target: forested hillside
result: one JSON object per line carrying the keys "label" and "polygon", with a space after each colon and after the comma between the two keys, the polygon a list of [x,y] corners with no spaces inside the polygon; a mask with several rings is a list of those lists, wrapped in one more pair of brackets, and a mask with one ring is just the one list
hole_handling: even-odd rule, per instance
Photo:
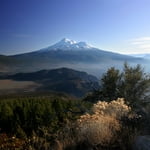
{"label": "forested hillside", "polygon": [[6,95],[0,96],[0,149],[3,150],[9,149],[28,150],[32,149],[35,150],[81,150],[93,149],[102,150],[131,150],[137,137],[141,135],[150,134],[150,121],[149,117],[150,113],[150,103],[149,98],[150,80],[149,75],[144,73],[144,71],[140,65],[132,67],[125,63],[123,71],[120,71],[114,68],[110,68],[103,76],[101,79],[101,89],[92,92],[83,99],[77,99],[61,93],[54,93],[44,92],[13,95]]}

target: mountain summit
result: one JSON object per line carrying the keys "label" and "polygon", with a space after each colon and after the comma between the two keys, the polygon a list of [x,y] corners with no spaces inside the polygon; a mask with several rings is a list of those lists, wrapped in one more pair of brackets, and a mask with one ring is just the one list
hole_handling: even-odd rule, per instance
{"label": "mountain summit", "polygon": [[65,38],[62,39],[62,40],[51,46],[45,49],[46,50],[82,50],[87,49],[85,50],[89,49],[87,50],[94,48],[85,42],[76,42],[76,41]]}
{"label": "mountain summit", "polygon": [[117,67],[118,68],[122,68],[122,63],[127,62],[133,65],[138,63],[139,64],[149,64],[149,60],[148,59],[140,58],[136,58],[131,56],[119,54],[99,49],[89,45],[87,43],[83,42],[78,42],[64,38],[60,41],[53,45],[36,51],[10,56],[0,56],[0,68],[1,68],[0,72],[11,72],[9,73],[16,72],[31,72],[46,69],[66,68],[70,68],[76,70],[84,71],[97,76],[98,78],[99,74],[101,74],[108,68],[111,66]]}

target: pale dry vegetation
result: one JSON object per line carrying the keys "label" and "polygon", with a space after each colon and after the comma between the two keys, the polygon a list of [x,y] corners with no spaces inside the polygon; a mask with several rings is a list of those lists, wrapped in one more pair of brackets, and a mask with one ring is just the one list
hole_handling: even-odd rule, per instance
{"label": "pale dry vegetation", "polygon": [[127,106],[125,103],[124,99],[123,98],[119,98],[116,100],[114,100],[110,102],[100,101],[99,101],[95,104],[94,105],[92,109],[94,113],[101,115],[107,116],[106,115],[117,119],[121,119],[121,117],[128,116],[129,112],[131,111],[131,107]]}
{"label": "pale dry vegetation", "polygon": [[2,94],[7,93],[5,94],[11,93],[15,93],[19,91],[35,91],[36,89],[36,88],[40,87],[40,84],[38,84],[32,81],[22,81],[6,80],[0,80],[0,91]]}
{"label": "pale dry vegetation", "polygon": [[78,128],[78,134],[81,141],[87,141],[91,145],[93,146],[101,144],[102,145],[107,145],[111,143],[112,143],[116,136],[118,131],[120,130],[120,125],[118,121],[114,118],[110,116],[107,115],[105,116],[97,114],[90,115],[88,114],[86,115],[84,115],[79,119],[77,124]]}
{"label": "pale dry vegetation", "polygon": [[[66,147],[70,147],[74,145],[79,145],[81,146],[75,149],[82,149],[85,148],[85,142],[88,147],[97,147],[95,148],[102,147],[108,147],[116,144],[113,144],[119,142],[120,138],[119,140],[120,133],[122,130],[121,118],[124,117],[128,117],[129,113],[131,112],[131,108],[125,104],[124,100],[123,98],[119,98],[116,100],[114,100],[110,102],[100,101],[93,105],[91,113],[87,113],[83,115],[80,116],[74,124],[71,124],[70,128],[68,127],[67,126],[68,132],[65,128],[65,132],[63,132],[63,135],[67,133],[67,136],[63,137],[63,142],[64,148]],[[83,147],[80,145],[83,145],[84,145]]]}

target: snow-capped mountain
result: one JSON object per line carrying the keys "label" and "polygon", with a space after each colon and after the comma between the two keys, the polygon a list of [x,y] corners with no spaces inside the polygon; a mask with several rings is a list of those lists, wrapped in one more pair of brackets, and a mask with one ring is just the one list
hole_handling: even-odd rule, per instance
{"label": "snow-capped mountain", "polygon": [[85,42],[76,42],[76,41],[65,38],[63,38],[63,39],[55,44],[44,49],[41,49],[41,51],[45,50],[43,51],[52,50],[88,50],[93,48],[93,47]]}
{"label": "snow-capped mountain", "polygon": [[144,64],[145,67],[149,66],[149,61],[148,59],[140,58],[132,57],[134,56],[124,55],[107,51],[96,48],[84,42],[78,42],[64,38],[60,41],[53,45],[39,50],[21,54],[10,56],[0,57],[0,67],[6,69],[3,71],[11,70],[15,72],[22,72],[37,71],[43,69],[53,69],[60,68],[64,67],[87,72],[94,75],[99,76],[100,73],[102,73],[108,68],[112,66],[119,68],[122,68],[124,62],[128,62],[128,63],[133,65],[136,64]]}

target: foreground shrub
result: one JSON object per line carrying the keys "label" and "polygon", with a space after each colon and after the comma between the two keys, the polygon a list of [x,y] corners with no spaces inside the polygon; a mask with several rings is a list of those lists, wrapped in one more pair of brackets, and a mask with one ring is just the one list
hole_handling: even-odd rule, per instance
{"label": "foreground shrub", "polygon": [[21,139],[19,139],[15,137],[9,137],[7,134],[3,133],[4,134],[0,134],[0,150],[14,150],[18,149],[19,150],[23,150],[23,147],[25,150],[25,141]]}
{"label": "foreground shrub", "polygon": [[125,103],[124,99],[123,98],[119,98],[116,100],[114,100],[110,102],[100,101],[99,101],[95,104],[94,105],[92,109],[94,114],[95,113],[101,115],[113,117],[117,119],[121,119],[123,117],[128,116],[129,112],[131,112],[131,107],[127,106]]}
{"label": "foreground shrub", "polygon": [[123,125],[121,120],[124,117],[128,118],[129,113],[131,112],[131,108],[127,106],[122,98],[118,98],[117,100],[114,100],[110,102],[100,101],[93,105],[91,113],[89,113],[82,115],[78,118],[76,122],[67,127],[61,135],[63,135],[62,138],[64,148],[72,150],[71,149],[73,146],[75,150],[76,149],[82,149],[82,150],[86,149],[86,145],[88,147],[100,149],[104,149],[109,148],[109,149],[114,148],[120,148],[120,142],[122,142],[121,139],[123,139],[120,133],[125,131],[121,130],[123,129],[122,125]]}
{"label": "foreground shrub", "polygon": [[81,116],[79,120],[77,122],[78,130],[78,134],[81,141],[87,141],[91,145],[95,146],[96,145],[108,145],[114,142],[114,139],[115,141],[117,137],[117,133],[120,129],[120,126],[119,121],[114,118],[110,116],[105,116],[97,114],[93,114],[93,115],[86,114],[86,115]]}

